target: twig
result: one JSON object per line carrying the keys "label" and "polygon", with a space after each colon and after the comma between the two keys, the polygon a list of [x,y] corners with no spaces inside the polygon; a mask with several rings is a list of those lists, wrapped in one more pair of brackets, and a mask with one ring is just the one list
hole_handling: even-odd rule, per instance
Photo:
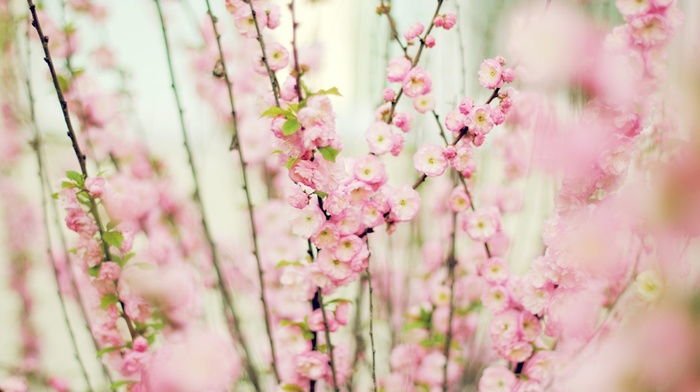
{"label": "twig", "polygon": [[279,97],[280,95],[280,90],[279,83],[274,72],[270,67],[267,58],[267,54],[265,49],[265,45],[257,18],[257,13],[254,8],[252,0],[244,0],[249,4],[254,22],[257,34],[256,38],[260,45],[262,54],[262,60],[266,68],[270,81],[272,88],[273,95],[276,103],[276,107],[280,107]]}
{"label": "twig", "polygon": [[448,388],[448,370],[453,331],[452,324],[454,313],[454,296],[455,274],[455,267],[457,263],[456,258],[456,223],[457,213],[452,213],[452,228],[450,242],[450,249],[447,259],[448,277],[450,289],[449,307],[448,326],[445,342],[444,352],[445,360],[445,364],[443,370],[443,383],[442,388],[443,392],[447,392]]}
{"label": "twig", "polygon": [[228,96],[231,109],[233,132],[234,133],[230,148],[236,147],[241,167],[244,193],[246,198],[248,214],[251,227],[252,240],[253,244],[253,253],[257,264],[258,280],[260,287],[260,299],[262,304],[265,322],[272,358],[271,366],[277,383],[279,383],[280,379],[277,367],[277,359],[270,318],[270,311],[267,303],[264,277],[262,263],[260,257],[257,233],[257,229],[254,217],[254,209],[248,183],[247,172],[246,168],[247,164],[244,158],[242,147],[239,142],[238,133],[238,127],[232,83],[229,77],[217,25],[217,19],[213,14],[209,0],[205,0],[207,6],[207,10],[212,26],[216,41],[222,67],[223,75],[227,88]]}
{"label": "twig", "polygon": [[325,307],[323,303],[323,297],[320,288],[318,288],[317,293],[318,299],[321,305],[320,307],[323,318],[326,343],[328,347],[329,353],[329,362],[331,370],[333,383],[333,387],[335,392],[339,392],[339,387],[337,381],[335,365],[333,350],[333,346],[331,341],[329,328],[327,318]]}
{"label": "twig", "polygon": [[190,146],[187,128],[184,118],[184,112],[174,75],[170,46],[163,14],[159,0],[154,0],[160,21],[171,82],[171,86],[177,107],[183,143],[187,154],[192,178],[194,183],[194,191],[193,198],[200,212],[201,222],[206,240],[210,249],[214,268],[217,275],[218,287],[224,302],[224,312],[227,317],[227,327],[234,342],[238,340],[245,355],[243,359],[248,375],[257,391],[261,391],[257,375],[250,361],[251,357],[249,349],[239,325],[233,301],[225,283],[225,279],[221,270],[218,252],[209,228],[203,203],[201,199],[200,186],[192,151]]}
{"label": "twig", "polygon": [[[372,362],[371,366],[373,385],[373,390],[376,392],[377,390],[376,369],[376,352],[374,339],[373,316],[373,292],[372,279],[369,262],[369,256],[368,259],[368,265],[366,270],[367,274],[369,297],[369,332],[372,354]],[[368,236],[364,239],[369,250],[369,241]],[[371,251],[370,254],[371,257]]]}

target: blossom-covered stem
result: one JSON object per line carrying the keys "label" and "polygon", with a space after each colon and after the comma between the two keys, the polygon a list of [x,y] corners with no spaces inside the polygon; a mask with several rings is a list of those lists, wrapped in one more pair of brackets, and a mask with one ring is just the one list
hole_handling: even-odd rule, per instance
{"label": "blossom-covered stem", "polygon": [[[33,95],[31,88],[31,82],[29,76],[25,76],[25,82],[30,102],[30,120],[32,125],[34,137],[31,144],[35,154],[38,168],[38,173],[41,191],[42,221],[45,233],[47,259],[52,268],[56,284],[58,297],[62,315],[67,328],[73,351],[80,368],[83,377],[89,390],[94,390],[89,378],[86,368],[79,351],[77,341],[69,317],[65,299],[60,287],[59,272],[56,265],[53,261],[53,256],[48,218],[48,204],[46,195],[48,191],[43,180],[45,175],[45,167],[43,157],[41,153],[42,141],[40,133],[37,125],[36,118]],[[27,45],[29,53],[30,45]],[[31,58],[28,55],[27,59]]]}
{"label": "blossom-covered stem", "polygon": [[209,0],[206,0],[207,10],[216,40],[224,77],[227,87],[228,96],[231,109],[233,132],[234,134],[229,148],[237,150],[238,155],[241,166],[241,171],[244,191],[246,199],[251,231],[253,246],[253,253],[257,264],[258,280],[260,287],[260,299],[262,304],[265,322],[272,358],[271,366],[276,380],[279,384],[280,379],[277,367],[277,359],[275,345],[271,327],[270,312],[266,298],[266,292],[262,264],[260,256],[257,234],[257,229],[254,217],[254,209],[248,183],[247,170],[247,164],[244,158],[242,147],[238,140],[238,127],[232,83],[229,77],[220,38],[220,34],[217,27],[217,19],[214,15]]}
{"label": "blossom-covered stem", "polygon": [[443,368],[443,383],[442,388],[443,392],[447,392],[448,388],[448,370],[453,330],[452,325],[454,314],[454,296],[455,274],[455,268],[457,263],[456,258],[456,237],[457,213],[452,213],[452,228],[450,240],[450,248],[447,259],[448,277],[450,290],[449,305],[449,312],[445,342],[444,352],[445,360],[445,364]]}
{"label": "blossom-covered stem", "polygon": [[249,4],[254,22],[257,34],[256,38],[260,45],[262,54],[262,60],[266,68],[270,81],[275,102],[277,107],[280,107],[279,98],[280,92],[280,88],[279,83],[275,74],[270,67],[268,62],[266,53],[264,40],[262,36],[259,24],[257,18],[257,12],[254,8],[252,0],[244,0]]}
{"label": "blossom-covered stem", "polygon": [[[32,0],[26,0],[32,17],[32,25],[36,30],[42,45],[44,53],[44,59],[48,66],[61,108],[70,139],[84,179],[88,179],[88,173],[86,165],[86,158],[79,146],[72,124],[68,110],[66,101],[63,94],[52,59],[48,45],[49,38],[44,34],[37,16],[36,7]],[[97,210],[97,205],[94,198],[88,195],[89,205],[89,209],[97,227],[104,256],[107,261],[111,261],[111,254],[109,250],[109,245],[104,238],[104,231],[99,214]],[[122,310],[121,315],[125,321],[133,339],[135,337],[133,324],[126,314]]]}
{"label": "blossom-covered stem", "polygon": [[[369,260],[371,253],[368,257],[368,263],[366,271],[367,273],[368,286],[369,298],[369,331],[370,341],[372,353],[372,359],[371,368],[373,384],[373,389],[375,392],[377,391],[376,368],[376,352],[374,339],[373,318],[373,293],[372,278],[370,269]],[[368,250],[369,248],[369,238],[365,236],[365,240]]]}
{"label": "blossom-covered stem", "polygon": [[329,327],[325,307],[323,304],[323,296],[320,289],[317,290],[318,299],[321,305],[321,311],[323,319],[326,342],[328,347],[329,355],[329,364],[331,369],[333,384],[333,388],[336,392],[340,391],[337,381],[336,373],[334,356],[333,351],[333,345],[331,341]]}
{"label": "blossom-covered stem", "polygon": [[294,6],[294,0],[291,0],[289,7],[291,15],[292,21],[292,45],[296,83],[295,89],[298,97],[298,101],[300,102],[303,100],[301,83],[301,70],[299,65],[297,43],[297,31],[298,23],[296,22]]}
{"label": "blossom-covered stem", "polygon": [[188,158],[191,174],[195,188],[193,198],[200,212],[201,222],[206,240],[210,249],[213,264],[217,277],[218,288],[222,296],[228,330],[234,342],[238,341],[245,354],[244,363],[252,384],[257,391],[261,391],[257,374],[248,359],[251,358],[250,351],[240,328],[232,298],[226,286],[224,277],[221,268],[217,249],[210,231],[203,203],[201,199],[199,181],[189,140],[186,124],[184,120],[184,112],[175,80],[169,41],[160,1],[155,0],[155,3],[161,26],[172,88],[178,111],[181,131],[184,145]]}
{"label": "blossom-covered stem", "polygon": [[389,23],[391,33],[391,37],[398,43],[401,48],[403,52],[405,57],[409,58],[407,46],[402,43],[399,36],[398,31],[395,20],[390,12],[391,8],[391,4],[384,4],[384,0],[381,0],[379,8],[377,9],[377,13],[386,15]]}
{"label": "blossom-covered stem", "polygon": [[[411,68],[415,67],[418,63],[422,54],[423,50],[426,45],[425,37],[428,37],[434,26],[434,22],[433,22],[438,15],[444,0],[438,0],[436,9],[430,24],[420,41],[419,49],[418,50],[412,61]],[[387,123],[391,123],[393,115],[400,99],[403,95],[403,87],[399,89],[399,90],[394,100],[392,101],[391,106],[389,113],[387,117]],[[401,44],[398,35],[394,36],[394,37],[401,46]],[[388,9],[385,13],[390,19],[390,13]]]}

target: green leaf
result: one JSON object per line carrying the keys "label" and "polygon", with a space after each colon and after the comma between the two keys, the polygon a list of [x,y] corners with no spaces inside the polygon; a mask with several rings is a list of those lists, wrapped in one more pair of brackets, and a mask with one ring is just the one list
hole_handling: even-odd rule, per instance
{"label": "green leaf", "polygon": [[121,223],[121,221],[116,219],[107,223],[107,227],[106,225],[107,230],[111,230],[115,228],[115,227]]}
{"label": "green leaf", "polygon": [[285,166],[288,169],[290,169],[294,163],[299,159],[291,156],[286,163]]}
{"label": "green leaf", "polygon": [[98,265],[88,268],[88,272],[91,277],[97,277],[99,274],[101,267],[102,266],[98,264]]}
{"label": "green leaf", "polygon": [[57,76],[57,80],[61,91],[65,93],[68,90],[69,86],[69,80],[65,77],[62,75],[58,74]]}
{"label": "green leaf", "polygon": [[[76,188],[77,186],[74,182],[66,181],[62,181],[61,185],[63,189],[68,188]],[[58,193],[56,193],[56,197],[58,197]]]}
{"label": "green leaf", "polygon": [[100,305],[102,309],[105,309],[111,305],[113,305],[119,302],[119,299],[116,294],[112,293],[108,293],[103,296],[102,297],[100,301]]}
{"label": "green leaf", "polygon": [[352,301],[347,299],[341,298],[337,298],[335,299],[334,299],[324,303],[324,306],[326,306],[330,305],[334,303],[352,303]]}
{"label": "green leaf", "polygon": [[294,118],[289,118],[282,126],[282,131],[283,135],[287,136],[291,135],[295,133],[301,128],[301,124]]}
{"label": "green leaf", "polygon": [[328,194],[324,192],[317,190],[313,192],[313,193],[318,195],[320,198],[324,198],[328,196]]}
{"label": "green leaf", "polygon": [[75,182],[78,186],[82,188],[84,184],[84,179],[83,175],[75,171],[66,171],[66,176],[71,180]]}
{"label": "green leaf", "polygon": [[275,268],[281,268],[287,266],[301,266],[302,264],[298,261],[292,261],[282,260],[277,264]]}
{"label": "green leaf", "polygon": [[303,334],[303,336],[305,340],[309,340],[313,339],[314,336],[312,332],[308,331],[304,331]]}
{"label": "green leaf", "polygon": [[313,95],[331,95],[342,96],[339,91],[337,87],[332,87],[328,89],[324,89],[320,90]]}
{"label": "green leaf", "polygon": [[304,392],[304,389],[296,385],[292,384],[286,384],[281,387],[281,389],[284,391],[297,392]]}
{"label": "green leaf", "polygon": [[335,162],[336,158],[340,151],[328,146],[324,147],[322,147],[318,148],[318,150],[326,161]]}
{"label": "green leaf", "polygon": [[55,200],[58,200],[59,198],[59,194],[57,191],[56,193],[52,193],[51,197]]}
{"label": "green leaf", "polygon": [[115,390],[119,388],[120,387],[132,384],[134,384],[134,381],[122,380],[120,381],[116,381],[111,384],[109,389],[111,390]]}
{"label": "green leaf", "polygon": [[123,346],[115,346],[113,347],[107,347],[100,349],[97,353],[97,358],[99,358],[105,354],[111,352],[119,350],[123,348]]}
{"label": "green leaf", "polygon": [[108,231],[104,233],[103,234],[103,238],[106,243],[116,248],[120,248],[124,239],[122,234],[120,232],[114,231]]}
{"label": "green leaf", "polygon": [[282,115],[285,116],[294,115],[291,111],[283,109],[279,107],[271,107],[263,112],[261,115],[261,119],[263,117],[274,117]]}

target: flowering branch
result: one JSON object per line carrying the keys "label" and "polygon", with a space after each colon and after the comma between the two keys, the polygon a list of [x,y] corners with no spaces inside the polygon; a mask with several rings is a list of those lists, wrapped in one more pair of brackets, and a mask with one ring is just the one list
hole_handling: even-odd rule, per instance
{"label": "flowering branch", "polygon": [[[184,113],[175,79],[169,41],[161,6],[159,0],[154,0],[160,21],[173,93],[178,111],[180,126],[185,148],[188,158],[191,175],[195,186],[193,198],[200,212],[201,222],[208,245],[211,252],[213,266],[217,275],[218,287],[224,301],[224,312],[226,316],[228,329],[233,341],[238,341],[245,354],[244,359],[249,377],[256,391],[261,391],[257,375],[250,361],[250,351],[240,327],[231,295],[227,289],[221,267],[217,249],[210,231],[204,206],[201,197],[200,186],[192,151],[190,146],[187,128],[184,118]],[[234,115],[235,120],[235,111],[232,110]]]}
{"label": "flowering branch", "polygon": [[249,189],[249,185],[246,168],[247,164],[244,158],[242,147],[238,140],[238,131],[237,118],[232,87],[232,83],[229,77],[217,25],[217,19],[214,15],[211,8],[210,1],[206,0],[207,10],[215,36],[224,78],[226,83],[232,118],[233,133],[230,149],[236,149],[241,166],[241,171],[243,183],[243,187],[246,198],[249,219],[251,227],[251,231],[253,246],[253,252],[257,265],[258,279],[260,287],[260,299],[262,304],[266,328],[272,357],[272,361],[271,366],[276,380],[279,384],[280,379],[277,367],[277,358],[270,320],[270,313],[267,302],[264,278],[262,264],[260,258],[257,234],[257,229],[254,217],[254,210]]}
{"label": "flowering branch", "polygon": [[317,291],[318,301],[320,302],[321,306],[320,306],[323,319],[326,342],[328,347],[330,359],[329,358],[329,363],[331,370],[333,383],[333,387],[336,392],[340,391],[337,381],[335,365],[333,350],[334,350],[333,345],[331,341],[328,321],[321,291],[320,287]]}
{"label": "flowering branch", "polygon": [[257,35],[256,38],[260,45],[262,54],[262,60],[264,64],[268,74],[272,88],[272,90],[275,101],[277,107],[280,107],[279,97],[280,95],[280,87],[275,72],[270,68],[266,52],[264,39],[263,39],[257,17],[257,12],[254,8],[252,0],[243,0],[248,3],[250,7]]}

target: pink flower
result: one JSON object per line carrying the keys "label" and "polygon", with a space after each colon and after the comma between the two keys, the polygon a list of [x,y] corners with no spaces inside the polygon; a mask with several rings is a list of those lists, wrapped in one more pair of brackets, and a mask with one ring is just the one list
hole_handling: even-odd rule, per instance
{"label": "pink flower", "polygon": [[372,185],[380,185],[387,181],[387,177],[384,164],[379,158],[373,155],[366,155],[356,159],[353,168],[353,173],[356,179],[365,183]]}
{"label": "pink flower", "polygon": [[456,154],[450,161],[450,165],[457,171],[461,173],[464,177],[469,178],[476,169],[476,165],[473,159],[473,154],[472,149],[470,145],[465,143],[460,143],[456,149]]}
{"label": "pink flower", "polygon": [[480,85],[487,89],[491,90],[502,86],[503,82],[502,77],[502,67],[500,63],[495,59],[485,59],[482,63],[478,72],[479,80]]}
{"label": "pink flower", "polygon": [[651,7],[652,7],[651,0],[617,0],[616,5],[621,14],[625,17],[637,16],[645,14],[650,11]]}
{"label": "pink flower", "polygon": [[431,91],[432,80],[428,72],[420,67],[417,66],[411,69],[403,80],[403,92],[407,97],[414,98],[420,95],[426,94]]}
{"label": "pink flower", "polygon": [[446,30],[449,30],[456,25],[457,21],[457,17],[454,13],[449,13],[444,16],[444,23],[442,27]]}
{"label": "pink flower", "polygon": [[485,369],[479,382],[479,386],[478,388],[479,392],[512,392],[517,382],[516,376],[508,369],[502,366],[497,366],[491,367]]}
{"label": "pink flower", "polygon": [[308,379],[314,380],[318,380],[324,377],[330,370],[328,363],[328,356],[318,351],[308,351],[303,353],[299,354],[294,357],[295,369],[300,375]]}
{"label": "pink flower", "polygon": [[481,209],[474,212],[469,212],[464,215],[461,226],[474,241],[487,242],[496,232],[500,231],[500,217],[496,208],[491,207],[487,209]]}
{"label": "pink flower", "polygon": [[420,147],[413,157],[414,166],[418,172],[425,174],[426,176],[433,177],[439,176],[443,174],[448,166],[448,162],[443,155],[443,148],[434,144],[425,144]]}
{"label": "pink flower", "polygon": [[391,208],[391,218],[399,222],[412,220],[417,214],[420,208],[421,202],[419,194],[410,185],[402,185],[394,189],[389,196],[389,204]]}
{"label": "pink flower", "polygon": [[504,283],[508,279],[509,275],[509,271],[508,266],[503,258],[497,257],[492,257],[480,264],[480,273],[483,278],[488,282],[493,284],[497,284]]}
{"label": "pink flower", "polygon": [[257,33],[255,25],[255,19],[257,19],[258,27],[259,25],[261,31],[267,23],[267,14],[264,12],[260,12],[256,9],[256,18],[253,17],[250,7],[246,6],[242,6],[237,9],[234,15],[234,22],[236,27],[240,34],[248,38],[253,38],[257,37]]}
{"label": "pink flower", "polygon": [[394,144],[393,134],[389,125],[383,122],[378,121],[371,125],[365,135],[369,148],[372,153],[380,155],[385,154],[391,151]]}
{"label": "pink flower", "polygon": [[290,184],[286,187],[285,194],[285,201],[294,208],[301,209],[305,208],[309,203],[309,196],[303,191],[299,185],[294,184]]}
{"label": "pink flower", "polygon": [[289,53],[283,45],[278,42],[273,41],[266,44],[266,48],[267,58],[268,64],[271,70],[276,71],[280,70],[286,67],[289,63]]}
{"label": "pink flower", "polygon": [[389,88],[386,88],[383,92],[383,98],[385,102],[391,102],[393,101],[395,97],[395,93],[393,89]]}
{"label": "pink flower", "polygon": [[435,39],[432,35],[428,35],[425,39],[425,45],[429,48],[431,48],[435,46]]}
{"label": "pink flower", "polygon": [[365,245],[364,241],[355,235],[349,235],[341,238],[338,243],[337,247],[335,248],[334,255],[337,259],[343,262],[348,262],[354,258],[360,251]]}
{"label": "pink flower", "polygon": [[459,107],[459,112],[465,115],[465,116],[469,114],[474,107],[474,101],[470,98],[465,98],[460,102]]}
{"label": "pink flower", "polygon": [[85,186],[88,191],[92,197],[97,198],[101,198],[105,190],[105,179],[102,177],[89,177],[85,182]]}
{"label": "pink flower", "polygon": [[409,132],[410,130],[412,118],[410,113],[400,113],[394,113],[393,124],[399,128],[405,133]]}
{"label": "pink flower", "polygon": [[424,27],[421,23],[418,22],[409,27],[409,28],[404,34],[405,39],[410,42],[421,34],[423,33]]}
{"label": "pink flower", "polygon": [[334,311],[334,316],[338,324],[345,326],[349,322],[350,302],[341,301],[336,308],[335,313]]}
{"label": "pink flower", "polygon": [[445,124],[446,128],[456,135],[464,128],[467,126],[467,116],[460,112],[461,108],[460,104],[460,110],[453,110],[448,113],[445,119]]}
{"label": "pink flower", "polygon": [[457,186],[459,187],[454,188],[449,197],[448,201],[451,212],[461,212],[466,210],[471,204],[466,192],[462,186]]}
{"label": "pink flower", "polygon": [[293,218],[292,232],[304,238],[310,238],[319,232],[326,219],[325,215],[315,203],[310,203],[308,206],[298,211],[295,218]]}
{"label": "pink flower", "polygon": [[413,104],[415,109],[420,113],[425,113],[434,110],[435,104],[432,94],[426,94],[424,95],[420,95],[414,98],[413,99]]}
{"label": "pink flower", "polygon": [[504,286],[497,285],[488,287],[481,295],[481,300],[485,307],[495,314],[503,311],[507,309],[510,304],[510,297],[508,291]]}
{"label": "pink flower", "polygon": [[402,82],[411,69],[412,64],[409,60],[404,57],[398,57],[390,60],[386,70],[387,74],[387,79],[391,82]]}
{"label": "pink flower", "polygon": [[470,132],[478,136],[480,135],[484,135],[490,132],[494,125],[493,121],[490,114],[491,110],[488,106],[479,106],[472,111],[468,117],[468,124]]}
{"label": "pink flower", "polygon": [[554,353],[550,351],[537,351],[525,364],[523,368],[523,374],[536,381],[546,383],[549,379],[551,375],[555,358]]}
{"label": "pink flower", "polygon": [[337,282],[341,282],[349,278],[353,273],[350,264],[347,262],[343,262],[334,257],[333,252],[324,249],[319,251],[316,262],[315,262],[323,273],[334,281]]}

